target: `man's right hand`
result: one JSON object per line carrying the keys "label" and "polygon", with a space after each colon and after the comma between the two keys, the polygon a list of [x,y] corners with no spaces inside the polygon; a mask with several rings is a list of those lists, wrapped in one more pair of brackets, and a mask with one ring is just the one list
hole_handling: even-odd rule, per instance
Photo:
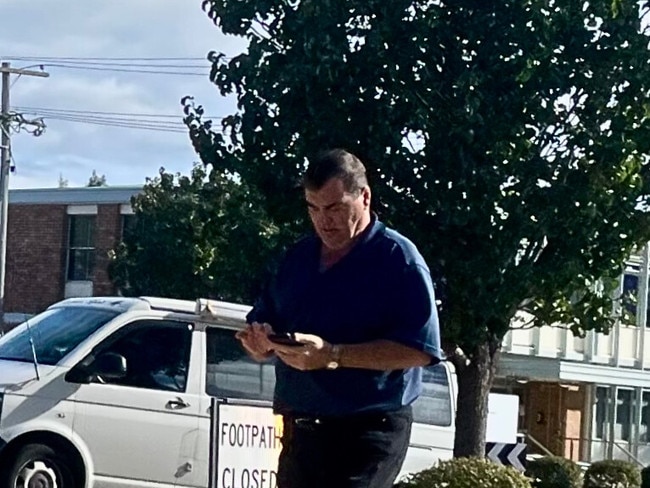
{"label": "man's right hand", "polygon": [[273,355],[273,344],[269,341],[268,337],[273,331],[270,325],[266,323],[253,322],[244,329],[237,332],[235,336],[242,344],[244,348],[252,358],[258,361],[262,361]]}

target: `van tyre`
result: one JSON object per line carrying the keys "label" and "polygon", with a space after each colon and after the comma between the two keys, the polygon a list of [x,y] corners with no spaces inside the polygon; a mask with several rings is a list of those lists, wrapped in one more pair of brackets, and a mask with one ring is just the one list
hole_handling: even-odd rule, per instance
{"label": "van tyre", "polygon": [[28,444],[19,449],[12,462],[10,460],[8,468],[2,475],[2,488],[74,488],[74,477],[69,460],[65,452],[59,452],[47,445],[41,444]]}

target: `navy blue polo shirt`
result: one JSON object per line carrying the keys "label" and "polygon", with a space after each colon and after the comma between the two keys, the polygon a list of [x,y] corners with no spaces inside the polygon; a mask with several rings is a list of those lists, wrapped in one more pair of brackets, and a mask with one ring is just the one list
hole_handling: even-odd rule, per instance
{"label": "navy blue polo shirt", "polygon": [[[303,239],[287,252],[276,275],[246,318],[250,322],[267,322],[278,332],[296,332],[316,334],[332,344],[355,344],[381,339],[394,341],[428,353],[435,364],[441,357],[439,324],[429,269],[413,243],[374,218],[349,253],[326,271],[320,271],[320,239],[315,235]],[[390,371],[380,371],[344,367],[333,370],[298,371],[276,359],[276,381],[274,404],[275,412],[313,415],[342,416],[369,411],[389,411],[412,403],[421,392],[421,368]]]}

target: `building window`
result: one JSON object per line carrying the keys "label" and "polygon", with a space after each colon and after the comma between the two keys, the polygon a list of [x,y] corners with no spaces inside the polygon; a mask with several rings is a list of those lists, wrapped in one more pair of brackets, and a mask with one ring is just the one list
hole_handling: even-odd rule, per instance
{"label": "building window", "polygon": [[641,313],[639,307],[641,299],[640,293],[643,289],[647,289],[645,317],[645,326],[650,328],[650,307],[647,306],[650,304],[650,287],[646,287],[642,280],[647,278],[646,274],[642,271],[641,256],[632,256],[632,262],[627,263],[622,277],[619,291],[621,292],[621,306],[623,314],[622,321],[622,325],[631,326],[637,326],[644,319],[637,314]]}
{"label": "building window", "polygon": [[650,444],[650,433],[649,429],[650,423],[650,391],[644,390],[642,393],[641,414],[639,436],[639,442],[643,443]]}
{"label": "building window", "polygon": [[121,231],[121,238],[123,239],[131,234],[136,231],[136,226],[137,224],[136,219],[136,215],[132,214],[122,214],[121,218],[122,222]]}
{"label": "building window", "polygon": [[594,411],[594,437],[597,439],[604,439],[607,426],[608,413],[607,415],[609,395],[609,387],[599,386],[596,389],[596,403]]}
{"label": "building window", "polygon": [[636,318],[638,298],[639,284],[639,276],[635,274],[629,274],[625,273],[623,279],[623,288],[622,305],[627,316],[623,317],[625,325],[634,326],[638,323]]}
{"label": "building window", "polygon": [[631,438],[631,431],[633,419],[632,410],[633,390],[621,388],[617,388],[616,405],[615,438],[616,439],[629,441]]}
{"label": "building window", "polygon": [[69,215],[69,237],[68,260],[67,281],[91,281],[94,265],[95,249],[94,245],[95,223],[96,218],[95,215]]}

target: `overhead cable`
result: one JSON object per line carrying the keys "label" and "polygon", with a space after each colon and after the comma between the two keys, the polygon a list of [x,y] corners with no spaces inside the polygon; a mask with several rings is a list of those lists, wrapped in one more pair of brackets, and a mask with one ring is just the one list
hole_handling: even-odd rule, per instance
{"label": "overhead cable", "polygon": [[86,70],[97,71],[118,72],[135,73],[165,75],[197,76],[205,77],[208,73],[206,72],[202,73],[194,72],[172,71],[162,70],[164,71],[154,70],[119,68],[98,67],[90,66],[82,66],[51,63],[45,63],[42,65],[52,68]]}
{"label": "overhead cable", "polygon": [[[14,109],[21,112],[25,112],[37,114],[70,114],[93,115],[104,115],[115,116],[134,117],[157,118],[182,118],[183,114],[157,114],[143,113],[121,112],[112,112],[88,110],[80,110],[56,108],[21,106],[15,106]],[[224,117],[210,116],[204,116],[204,118],[213,120],[216,119],[221,119]]]}
{"label": "overhead cable", "polygon": [[34,56],[4,56],[0,55],[0,59],[32,61],[42,60],[53,61],[73,60],[74,61],[205,61],[207,57],[79,57],[67,56],[63,57],[49,56],[42,56],[38,57]]}

